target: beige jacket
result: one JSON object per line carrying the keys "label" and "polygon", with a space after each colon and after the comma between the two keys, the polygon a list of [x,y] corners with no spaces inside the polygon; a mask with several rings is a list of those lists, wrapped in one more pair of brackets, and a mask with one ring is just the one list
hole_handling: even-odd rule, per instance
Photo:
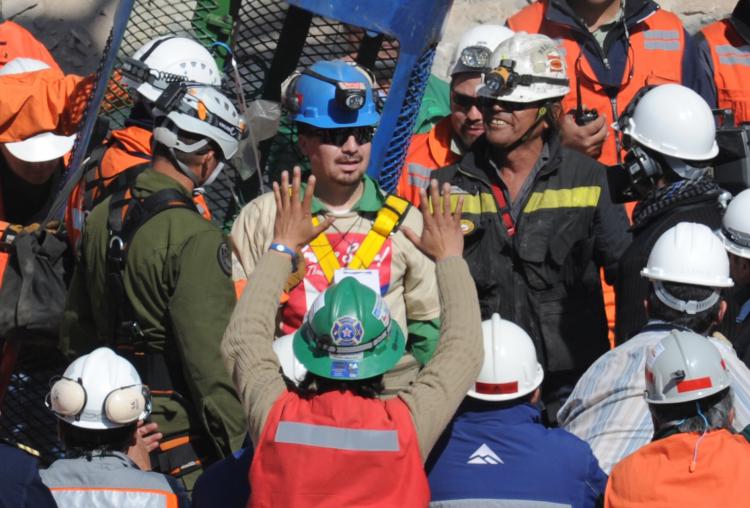
{"label": "beige jacket", "polygon": [[[436,270],[442,308],[441,333],[439,345],[432,360],[422,369],[412,384],[398,394],[410,409],[419,441],[422,457],[426,458],[478,374],[483,360],[483,346],[480,311],[475,287],[465,261],[458,256],[439,262]],[[248,282],[248,286],[235,309],[222,341],[222,352],[226,366],[232,376],[247,416],[251,439],[257,445],[268,415],[274,403],[287,388],[280,370],[280,366],[272,347],[275,329],[275,314],[284,284],[291,271],[288,256],[270,251],[262,257]]]}

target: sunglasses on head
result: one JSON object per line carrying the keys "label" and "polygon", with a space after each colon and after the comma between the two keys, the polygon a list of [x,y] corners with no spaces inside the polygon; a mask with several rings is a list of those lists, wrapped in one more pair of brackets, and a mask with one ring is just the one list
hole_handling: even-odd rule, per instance
{"label": "sunglasses on head", "polygon": [[452,94],[452,100],[454,104],[462,109],[467,111],[474,107],[479,108],[478,98],[459,93],[454,91]]}
{"label": "sunglasses on head", "polygon": [[533,108],[541,107],[544,101],[539,101],[526,103],[512,102],[502,100],[489,97],[477,97],[480,110],[481,109],[491,109],[496,105],[508,112],[513,112]]}
{"label": "sunglasses on head", "polygon": [[306,131],[311,135],[319,137],[322,143],[341,147],[346,143],[350,136],[353,136],[358,145],[362,145],[372,141],[374,134],[374,128],[368,126],[364,127],[350,127],[331,129],[323,129],[313,128]]}

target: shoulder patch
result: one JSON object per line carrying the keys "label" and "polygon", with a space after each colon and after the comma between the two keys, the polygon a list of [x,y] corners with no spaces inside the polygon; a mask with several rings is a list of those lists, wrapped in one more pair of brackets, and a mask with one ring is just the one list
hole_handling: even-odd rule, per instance
{"label": "shoulder patch", "polygon": [[231,277],[232,273],[232,261],[231,252],[228,245],[226,241],[222,241],[218,249],[217,254],[217,258],[219,265],[222,270],[226,275]]}

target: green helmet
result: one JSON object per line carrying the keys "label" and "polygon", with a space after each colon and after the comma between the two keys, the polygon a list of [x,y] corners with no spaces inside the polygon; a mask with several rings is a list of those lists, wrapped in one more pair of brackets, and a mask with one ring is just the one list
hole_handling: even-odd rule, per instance
{"label": "green helmet", "polygon": [[372,290],[351,277],[347,277],[330,287],[316,299],[306,315],[302,327],[294,334],[293,347],[295,356],[310,372],[325,378],[341,380],[353,380],[366,379],[382,374],[394,366],[403,355],[405,348],[405,338],[397,322],[392,322],[389,310],[384,300]]}

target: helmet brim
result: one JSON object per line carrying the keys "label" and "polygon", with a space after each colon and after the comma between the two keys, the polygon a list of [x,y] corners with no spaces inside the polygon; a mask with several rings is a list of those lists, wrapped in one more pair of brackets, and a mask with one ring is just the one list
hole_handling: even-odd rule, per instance
{"label": "helmet brim", "polygon": [[392,322],[389,336],[372,351],[356,355],[333,355],[317,350],[312,342],[308,342],[302,332],[302,328],[295,332],[293,340],[293,347],[294,353],[299,362],[310,372],[321,377],[337,380],[350,381],[372,378],[388,371],[398,362],[405,352],[405,338],[398,323]]}

